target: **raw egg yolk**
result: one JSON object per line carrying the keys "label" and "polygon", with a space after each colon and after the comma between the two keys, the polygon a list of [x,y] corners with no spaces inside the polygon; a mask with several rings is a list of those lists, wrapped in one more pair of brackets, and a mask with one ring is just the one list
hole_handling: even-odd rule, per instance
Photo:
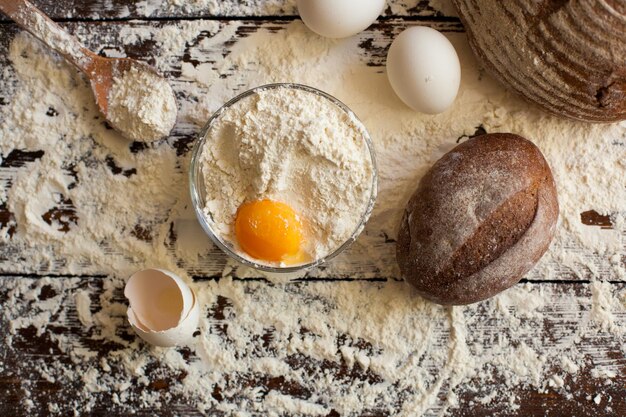
{"label": "raw egg yolk", "polygon": [[303,238],[302,222],[296,212],[288,205],[284,203],[267,199],[243,203],[238,209],[235,224],[235,234],[241,248],[252,257],[267,261],[279,262],[294,257],[299,254]]}

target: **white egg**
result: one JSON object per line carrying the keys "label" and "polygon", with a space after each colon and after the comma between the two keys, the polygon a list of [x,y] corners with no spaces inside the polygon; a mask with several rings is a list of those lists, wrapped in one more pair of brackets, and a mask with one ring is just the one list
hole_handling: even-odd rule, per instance
{"label": "white egg", "polygon": [[332,38],[345,38],[356,34],[364,30],[374,22],[382,12],[385,6],[385,0],[298,0],[297,4],[299,15],[308,28],[314,32],[322,36]]}
{"label": "white egg", "polygon": [[454,47],[444,35],[433,29],[426,27],[411,27],[402,32],[392,43],[387,56],[387,72],[390,83],[394,91],[402,101],[414,110],[429,114],[436,114],[445,111],[454,101],[459,89],[461,74],[459,59]]}
{"label": "white egg", "polygon": [[140,337],[148,342],[157,346],[171,346],[184,344],[190,341],[198,325],[200,312],[200,308],[195,295],[189,286],[179,277],[168,271],[157,269],[147,269],[133,274],[125,286],[124,293],[130,305],[127,311],[128,320],[131,326]]}

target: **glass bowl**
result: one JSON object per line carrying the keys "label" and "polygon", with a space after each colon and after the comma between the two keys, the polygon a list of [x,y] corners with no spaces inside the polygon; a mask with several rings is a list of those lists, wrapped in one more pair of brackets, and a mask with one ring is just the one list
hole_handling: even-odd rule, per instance
{"label": "glass bowl", "polygon": [[[190,167],[190,190],[192,203],[200,225],[209,237],[220,249],[237,262],[260,271],[271,273],[292,273],[309,270],[320,265],[337,256],[349,247],[356,239],[363,229],[373,209],[377,194],[377,187],[378,173],[374,148],[369,134],[362,123],[348,107],[336,98],[322,91],[306,85],[291,83],[277,83],[264,85],[245,91],[229,101],[213,114],[201,131],[193,149]],[[207,137],[214,123],[223,112],[239,101],[257,92],[275,88],[288,88],[302,90],[316,94],[328,100],[351,117],[354,122],[360,125],[365,133],[363,137],[371,157],[372,173],[371,195],[356,228],[345,242],[333,251],[324,257],[307,263],[287,266],[272,266],[257,262],[242,256],[235,251],[232,243],[221,237],[212,227],[213,220],[204,213],[206,192],[204,185],[204,180],[201,170],[200,157]]]}

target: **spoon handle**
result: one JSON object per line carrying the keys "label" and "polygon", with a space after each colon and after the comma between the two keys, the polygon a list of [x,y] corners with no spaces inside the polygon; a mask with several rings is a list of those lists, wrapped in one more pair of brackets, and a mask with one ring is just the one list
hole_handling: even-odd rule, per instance
{"label": "spoon handle", "polygon": [[89,73],[93,66],[93,62],[97,55],[87,49],[75,38],[54,22],[46,15],[27,0],[0,0],[0,10],[21,27],[29,32],[45,44],[56,51],[61,54],[69,61],[82,71]]}

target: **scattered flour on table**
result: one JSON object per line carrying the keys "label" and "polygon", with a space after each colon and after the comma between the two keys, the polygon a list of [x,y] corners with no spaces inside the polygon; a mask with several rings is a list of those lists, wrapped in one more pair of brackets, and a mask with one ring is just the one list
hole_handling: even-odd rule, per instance
{"label": "scattered flour on table", "polygon": [[237,210],[244,202],[265,199],[285,202],[296,211],[306,226],[305,251],[311,261],[323,258],[333,252],[349,239],[361,225],[375,191],[373,162],[366,141],[367,132],[360,121],[327,98],[312,91],[282,86],[260,90],[242,99],[222,111],[210,127],[199,161],[206,191],[205,214],[220,238],[230,243],[241,256],[248,257],[237,244],[234,227]]}
{"label": "scattered flour on table", "polygon": [[15,71],[19,84],[6,83],[11,98],[10,105],[3,106],[0,115],[0,152],[4,161],[14,152],[33,152],[43,149],[22,171],[8,171],[4,181],[2,200],[12,215],[3,224],[1,236],[4,243],[12,243],[5,249],[12,267],[26,271],[48,270],[59,267],[69,274],[85,270],[95,273],[104,265],[108,273],[132,273],[130,266],[142,259],[168,258],[157,253],[166,250],[158,234],[166,235],[169,227],[167,223],[173,206],[180,196],[178,184],[186,174],[175,154],[165,142],[142,145],[142,152],[129,152],[129,141],[107,127],[95,104],[89,85],[61,58],[50,55],[45,48],[24,33],[19,33],[11,43],[9,53],[13,66],[4,68],[4,77],[9,76],[10,68]]}
{"label": "scattered flour on table", "polygon": [[[100,11],[109,15],[124,18],[134,15],[146,17],[158,17],[187,16],[191,14],[195,16],[213,16],[234,17],[257,16],[290,16],[297,15],[296,0],[158,0],[142,0],[133,2],[127,5],[122,5],[111,0],[107,0],[93,7],[92,18],[101,18]],[[426,16],[456,16],[456,10],[450,0],[429,0],[426,6],[422,0],[388,0],[386,8],[382,15],[411,16],[421,15]],[[85,17],[76,15],[76,10],[72,10],[66,17]]]}
{"label": "scattered flour on table", "polygon": [[74,299],[75,302],[77,315],[80,322],[87,328],[93,325],[93,320],[90,309],[90,304],[91,304],[88,291],[80,290],[76,291]]}
{"label": "scattered flour on table", "polygon": [[[46,363],[37,357],[29,359],[41,377],[64,384],[80,378],[85,385],[65,404],[59,404],[61,411],[76,409],[84,414],[112,392],[115,409],[125,410],[125,404],[141,399],[145,407],[156,408],[181,401],[206,412],[249,415],[278,415],[327,416],[333,409],[341,415],[359,415],[370,408],[401,416],[436,415],[447,410],[454,416],[454,407],[462,399],[467,405],[497,403],[511,414],[517,407],[516,391],[555,392],[583,397],[589,393],[570,391],[569,385],[592,370],[600,394],[615,376],[606,357],[585,351],[595,343],[605,343],[625,337],[625,290],[616,291],[608,285],[593,283],[592,290],[601,293],[614,317],[613,330],[604,333],[594,311],[597,305],[586,289],[580,292],[554,285],[521,284],[489,301],[461,308],[445,307],[423,301],[402,282],[370,283],[359,282],[315,283],[286,286],[229,280],[194,284],[201,303],[206,306],[224,305],[220,313],[201,320],[200,333],[189,348],[169,349],[149,347],[134,336],[126,323],[125,305],[119,295],[123,280],[104,280],[104,288],[86,288],[82,280],[46,278],[37,280],[5,278],[8,299],[2,319],[14,322],[6,343],[28,341],[19,331],[32,327],[49,336],[69,362]],[[48,326],[77,326],[72,295],[78,291],[100,296],[90,307],[93,325],[82,333],[58,334]],[[184,378],[164,392],[152,389],[155,380],[174,380],[182,374]],[[44,288],[55,294],[45,305],[38,300]],[[92,347],[107,344],[104,356]],[[268,390],[270,380],[283,382]],[[488,313],[490,325],[484,323]]]}
{"label": "scattered flour on table", "polygon": [[114,79],[108,98],[108,107],[107,116],[112,123],[123,135],[132,140],[141,141],[151,141],[161,139],[168,135],[176,123],[177,108],[174,94],[167,80],[149,70],[141,70],[132,66],[131,69],[118,76]]}
{"label": "scattered flour on table", "polygon": [[[402,282],[346,282],[279,285],[226,279],[192,284],[206,310],[196,342],[188,349],[149,348],[129,333],[121,289],[130,273],[145,267],[162,267],[190,279],[190,274],[238,273],[198,230],[187,192],[188,151],[178,138],[146,144],[132,144],[104,125],[87,84],[71,67],[42,48],[30,36],[20,33],[10,42],[10,62],[0,71],[8,102],[0,107],[0,153],[4,162],[16,148],[33,159],[5,172],[0,203],[7,206],[11,218],[2,221],[3,270],[107,275],[101,280],[4,278],[7,294],[2,316],[8,355],[32,337],[46,337],[64,356],[52,363],[36,355],[26,358],[43,379],[66,385],[83,380],[69,400],[58,398],[60,412],[86,413],[111,391],[113,406],[123,410],[129,400],[154,408],[179,400],[202,409],[242,415],[328,415],[333,408],[342,415],[355,415],[377,407],[404,415],[439,415],[461,403],[502,401],[511,414],[523,399],[516,396],[519,389],[544,392],[557,391],[578,398],[582,393],[570,392],[568,381],[589,376],[609,385],[616,376],[606,352],[589,349],[594,340],[623,341],[626,293],[616,285],[595,281],[588,286],[519,285],[490,300],[472,306],[445,308],[422,300]],[[624,190],[626,124],[592,125],[550,117],[510,94],[480,72],[462,34],[448,34],[460,55],[464,73],[460,94],[452,109],[438,117],[412,113],[393,95],[382,67],[368,66],[369,53],[358,46],[366,38],[373,48],[388,47],[389,39],[369,35],[334,42],[310,34],[301,23],[272,23],[272,28],[248,30],[245,38],[237,35],[241,22],[196,21],[152,27],[134,23],[102,38],[85,27],[76,28],[82,40],[109,44],[155,42],[156,65],[162,72],[181,72],[172,83],[181,97],[179,135],[196,134],[212,112],[237,93],[268,82],[300,82],[327,91],[351,107],[368,128],[377,151],[380,178],[378,203],[363,234],[349,251],[312,276],[397,277],[393,239],[404,204],[424,172],[463,135],[471,135],[480,125],[488,132],[515,132],[533,140],[543,151],[555,174],[561,206],[559,232],[549,251],[528,277],[624,279]],[[590,209],[611,217],[612,229],[581,224],[580,214]],[[27,382],[22,388],[24,408],[38,407],[42,400]],[[176,380],[167,391],[154,390],[151,384],[163,378]],[[599,406],[611,406],[603,393]],[[279,388],[264,390],[271,379]],[[72,332],[57,332],[66,325]]]}
{"label": "scattered flour on table", "polygon": [[[147,17],[155,15],[165,15],[172,12],[201,14],[207,16],[262,16],[297,15],[296,0],[252,0],[234,1],[212,0],[142,0],[136,4],[137,12]],[[425,15],[440,14],[446,16],[456,16],[456,11],[450,0],[430,0],[426,7],[418,0],[389,0],[384,14],[403,15],[415,15],[418,8]],[[126,9],[122,10],[122,14],[127,13]]]}
{"label": "scattered flour on table", "polygon": [[50,24],[48,18],[42,14],[38,13],[33,13],[33,7],[27,4],[21,3],[19,9],[18,16],[49,45],[56,50],[67,56],[71,56],[78,60],[85,59],[86,57],[79,44],[66,32]]}

